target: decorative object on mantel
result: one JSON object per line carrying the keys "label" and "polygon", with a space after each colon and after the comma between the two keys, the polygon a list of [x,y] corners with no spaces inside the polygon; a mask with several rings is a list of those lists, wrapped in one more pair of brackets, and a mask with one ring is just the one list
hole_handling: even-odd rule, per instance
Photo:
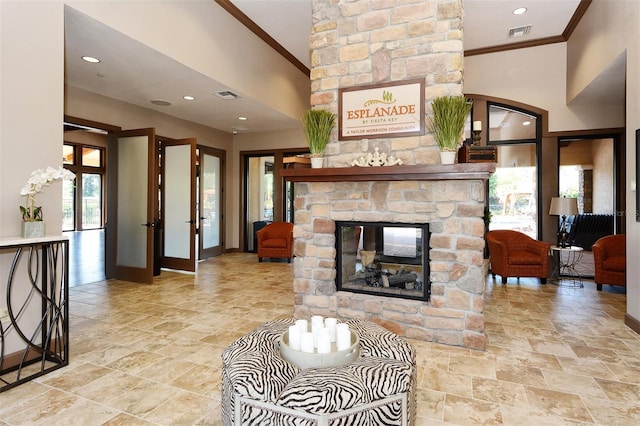
{"label": "decorative object on mantel", "polygon": [[442,164],[454,164],[457,152],[462,143],[462,136],[464,124],[472,106],[472,101],[468,100],[463,96],[444,96],[433,99],[432,104],[433,114],[427,117],[429,130],[432,132],[441,150],[441,160]]}
{"label": "decorative object on mantel", "polygon": [[461,163],[497,162],[497,147],[493,146],[470,146],[465,144],[458,150],[458,162]]}
{"label": "decorative object on mantel", "polygon": [[398,165],[402,165],[404,164],[401,159],[397,159],[393,156],[389,156],[385,153],[380,153],[378,148],[375,148],[375,153],[369,153],[365,156],[361,156],[359,159],[351,161],[351,166],[366,167],[389,166]]}
{"label": "decorative object on mantel", "polygon": [[332,130],[335,124],[336,116],[335,114],[325,109],[311,109],[306,111],[301,120],[302,124],[308,143],[311,155],[311,168],[322,168],[324,159],[324,151],[329,141]]}
{"label": "decorative object on mantel", "polygon": [[25,186],[21,190],[19,194],[28,197],[24,206],[20,206],[20,211],[22,215],[22,221],[21,234],[23,238],[36,238],[45,236],[45,224],[43,220],[42,210],[42,206],[35,206],[35,195],[43,191],[45,187],[49,185],[53,182],[60,179],[69,180],[75,179],[75,175],[61,166],[57,169],[50,167],[33,171]]}
{"label": "decorative object on mantel", "polygon": [[481,138],[482,124],[482,122],[478,120],[479,121],[473,121],[472,136],[472,146],[479,146]]}
{"label": "decorative object on mantel", "polygon": [[309,156],[297,155],[296,156],[284,157],[283,160],[283,164],[285,169],[289,169],[310,168],[311,166],[311,160]]}

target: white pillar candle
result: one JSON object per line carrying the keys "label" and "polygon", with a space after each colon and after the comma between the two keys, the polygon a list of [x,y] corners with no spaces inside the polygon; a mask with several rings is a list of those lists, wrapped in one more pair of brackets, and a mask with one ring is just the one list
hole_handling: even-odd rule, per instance
{"label": "white pillar candle", "polygon": [[473,124],[473,130],[476,131],[481,131],[482,129],[482,122],[480,121],[474,121]]}
{"label": "white pillar candle", "polygon": [[338,324],[337,333],[337,350],[340,351],[348,349],[351,345],[351,333],[349,329],[347,324],[344,324],[347,327],[340,327],[342,324]]}
{"label": "white pillar candle", "polygon": [[318,336],[321,329],[324,329],[324,322],[314,321],[311,326],[311,331],[313,336],[314,346],[315,347],[317,347],[318,340]]}
{"label": "white pillar candle", "polygon": [[331,351],[331,345],[330,336],[328,331],[325,327],[319,332],[318,337],[318,341],[317,352],[320,353],[330,353]]}
{"label": "white pillar candle", "polygon": [[326,318],[325,321],[325,326],[328,330],[330,335],[330,338],[331,342],[336,342],[337,320],[336,318]]}
{"label": "white pillar candle", "polygon": [[289,346],[294,350],[301,350],[301,340],[302,330],[297,325],[293,325],[289,326],[288,333],[288,338]]}
{"label": "white pillar candle", "polygon": [[318,324],[323,325],[324,323],[324,319],[322,316],[316,315],[311,317],[311,324]]}
{"label": "white pillar candle", "polygon": [[301,332],[305,332],[309,331],[308,328],[308,321],[305,319],[299,319],[301,320],[296,320],[295,324],[301,329]]}
{"label": "white pillar candle", "polygon": [[301,351],[307,353],[314,353],[313,336],[311,332],[310,332],[303,332],[301,335]]}

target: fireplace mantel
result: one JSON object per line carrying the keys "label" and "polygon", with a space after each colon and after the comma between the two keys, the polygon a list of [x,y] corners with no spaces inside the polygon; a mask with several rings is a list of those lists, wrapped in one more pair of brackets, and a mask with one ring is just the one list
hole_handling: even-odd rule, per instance
{"label": "fireplace mantel", "polygon": [[452,165],[411,165],[367,167],[320,168],[316,169],[309,168],[299,169],[282,169],[279,174],[286,180],[293,182],[338,182],[361,181],[390,181],[415,180],[419,181],[432,180],[487,180],[496,169],[496,163],[460,163]]}

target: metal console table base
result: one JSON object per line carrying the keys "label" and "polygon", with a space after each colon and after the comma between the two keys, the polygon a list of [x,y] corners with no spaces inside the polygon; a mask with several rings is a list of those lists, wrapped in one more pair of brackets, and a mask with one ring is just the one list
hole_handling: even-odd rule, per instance
{"label": "metal console table base", "polygon": [[[576,269],[576,265],[578,265],[583,255],[583,248],[574,246],[566,247],[551,246],[551,250],[552,258],[554,262],[553,272],[550,279],[551,283],[564,287],[577,288],[584,288],[583,278]],[[566,259],[563,259],[563,252],[567,255]]]}
{"label": "metal console table base", "polygon": [[7,309],[7,316],[0,319],[0,393],[67,365],[69,361],[68,259],[69,253],[69,240],[65,237],[44,237],[27,239],[13,238],[0,238],[0,249],[4,252],[16,251],[7,277],[5,297],[0,304]]}

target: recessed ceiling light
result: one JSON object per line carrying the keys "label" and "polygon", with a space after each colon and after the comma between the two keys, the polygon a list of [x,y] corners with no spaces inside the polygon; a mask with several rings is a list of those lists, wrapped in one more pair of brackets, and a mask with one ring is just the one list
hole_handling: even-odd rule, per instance
{"label": "recessed ceiling light", "polygon": [[171,103],[167,101],[161,100],[151,100],[150,102],[155,105],[160,106],[171,106]]}
{"label": "recessed ceiling light", "polygon": [[99,59],[91,56],[82,56],[82,59],[87,62],[94,63],[99,63],[100,61]]}
{"label": "recessed ceiling light", "polygon": [[248,118],[243,116],[239,116],[238,119],[239,120],[243,121],[248,120]]}
{"label": "recessed ceiling light", "polygon": [[188,101],[192,101],[195,100],[195,97],[189,95],[185,95],[184,97],[183,95],[183,99]]}
{"label": "recessed ceiling light", "polygon": [[524,121],[522,124],[522,125],[527,126],[531,124],[531,122],[529,121]]}
{"label": "recessed ceiling light", "polygon": [[527,8],[523,7],[521,7],[516,9],[511,12],[516,15],[521,15],[527,12]]}

